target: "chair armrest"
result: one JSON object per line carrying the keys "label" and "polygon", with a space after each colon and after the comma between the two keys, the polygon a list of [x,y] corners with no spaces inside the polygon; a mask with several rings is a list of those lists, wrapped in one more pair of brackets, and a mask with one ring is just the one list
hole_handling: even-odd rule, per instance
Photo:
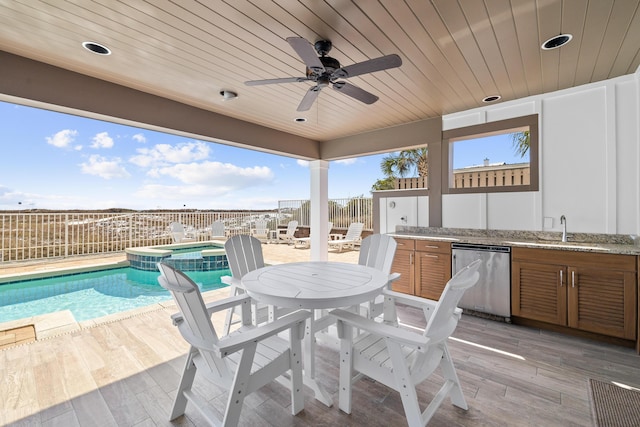
{"label": "chair armrest", "polygon": [[418,297],[414,295],[403,294],[402,292],[398,292],[387,289],[383,289],[382,294],[386,297],[391,297],[401,304],[409,305],[412,307],[423,308],[425,305],[434,308],[438,305],[438,301],[431,300],[426,298]]}
{"label": "chair armrest", "polygon": [[399,279],[401,276],[401,274],[396,272],[389,274],[388,282],[392,282]]}
{"label": "chair armrest", "polygon": [[329,314],[338,320],[338,331],[341,327],[340,322],[344,322],[348,325],[364,331],[396,341],[402,344],[412,346],[420,349],[426,347],[430,341],[427,337],[393,326],[375,321],[341,309],[336,309],[329,312]]}
{"label": "chair armrest", "polygon": [[217,343],[216,350],[223,357],[236,352],[244,348],[248,343],[253,342],[260,341],[288,329],[292,329],[297,325],[301,325],[300,329],[297,334],[293,334],[293,339],[301,340],[304,335],[304,324],[311,314],[308,310],[300,310],[282,317],[274,321],[252,329],[244,330],[241,333],[224,338]]}
{"label": "chair armrest", "polygon": [[[216,312],[222,311],[226,309],[246,303],[250,304],[252,300],[246,293],[238,295],[215,301],[206,304],[207,311],[210,315]],[[181,312],[179,312],[172,315],[171,316],[174,325],[178,326],[183,320],[183,316]]]}
{"label": "chair armrest", "polygon": [[421,308],[425,306],[429,306],[433,308],[437,307],[437,301],[415,296],[386,289],[383,289],[383,295],[386,297],[391,297],[395,299],[395,301],[400,303],[414,307]]}
{"label": "chair armrest", "polygon": [[221,282],[228,285],[232,286],[233,285],[237,286],[238,288],[245,289],[242,285],[241,279],[236,278],[231,276],[222,276],[221,278]]}

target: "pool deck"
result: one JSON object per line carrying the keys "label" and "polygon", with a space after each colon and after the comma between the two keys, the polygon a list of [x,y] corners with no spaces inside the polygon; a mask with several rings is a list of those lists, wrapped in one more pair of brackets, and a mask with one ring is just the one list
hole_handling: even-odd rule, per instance
{"label": "pool deck", "polygon": [[[69,310],[0,323],[0,349],[14,345],[35,340],[40,340],[63,334],[69,333],[101,324],[112,322],[172,306],[173,302],[169,298],[166,303],[160,303],[81,322],[77,322]],[[95,269],[95,267],[110,267],[126,265],[126,253],[122,253],[93,256],[80,256],[63,259],[34,261],[15,263],[8,263],[1,266],[0,279],[34,278],[38,276],[71,269],[75,271],[85,269]],[[297,248],[291,245],[281,244],[262,244],[263,252],[266,264],[275,264],[306,261],[310,260],[310,250]],[[329,261],[357,263],[359,251],[345,251],[340,253],[331,250],[327,253]],[[228,294],[227,288],[223,288],[202,293],[206,302],[219,299]],[[28,333],[31,328],[34,332]]]}

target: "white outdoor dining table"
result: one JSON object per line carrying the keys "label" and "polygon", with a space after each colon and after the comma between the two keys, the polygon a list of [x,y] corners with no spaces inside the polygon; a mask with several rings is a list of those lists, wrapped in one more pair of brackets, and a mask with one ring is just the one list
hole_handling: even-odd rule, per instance
{"label": "white outdoor dining table", "polygon": [[[284,308],[315,309],[328,309],[355,306],[373,299],[380,294],[388,281],[388,275],[377,269],[356,264],[334,262],[312,261],[308,262],[288,263],[269,266],[252,271],[243,276],[242,283],[248,294],[259,302]],[[305,336],[304,373],[305,383],[314,390],[316,398],[328,406],[333,404],[331,397],[315,380],[315,332],[326,327],[328,317],[320,318],[312,316],[307,325],[307,332]]]}

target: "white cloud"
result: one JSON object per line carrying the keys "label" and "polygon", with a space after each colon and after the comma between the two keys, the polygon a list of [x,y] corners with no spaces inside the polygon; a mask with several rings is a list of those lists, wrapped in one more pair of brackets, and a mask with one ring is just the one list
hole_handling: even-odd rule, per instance
{"label": "white cloud", "polygon": [[50,137],[46,137],[47,143],[56,147],[61,148],[66,148],[70,147],[73,142],[78,134],[78,131],[69,129],[65,129],[58,132]]}
{"label": "white cloud", "polygon": [[146,143],[146,138],[143,134],[139,133],[134,135],[133,134],[132,139],[135,141],[141,143]]}
{"label": "white cloud", "polygon": [[273,181],[274,175],[270,168],[263,166],[259,166],[244,168],[228,163],[214,162],[207,161],[200,163],[179,164],[153,170],[155,176],[166,176],[174,178],[187,184],[202,184],[227,186],[238,188]]}
{"label": "white cloud", "polygon": [[206,159],[209,155],[211,145],[197,140],[196,142],[182,143],[173,146],[169,144],[158,144],[151,148],[139,148],[136,150],[138,154],[130,158],[129,162],[141,167],[158,167],[167,165],[173,163],[186,163]]}
{"label": "white cloud", "polygon": [[80,164],[82,173],[92,175],[99,176],[105,179],[120,178],[127,178],[131,176],[122,165],[121,159],[116,157],[111,159],[98,155],[90,155],[88,162]]}
{"label": "white cloud", "polygon": [[299,166],[304,167],[308,167],[309,165],[309,161],[297,159],[296,162]]}
{"label": "white cloud", "polygon": [[111,148],[115,145],[113,139],[109,136],[107,132],[102,132],[97,134],[92,138],[92,142],[91,147],[96,149],[103,148]]}
{"label": "white cloud", "polygon": [[247,188],[267,185],[273,182],[274,174],[270,168],[259,166],[244,168],[227,163],[213,162],[208,162],[182,164],[152,169],[148,175],[155,178],[168,177],[180,181],[183,185],[172,185],[148,184],[140,188],[136,193],[137,197],[183,200],[190,198],[204,199],[232,194]]}

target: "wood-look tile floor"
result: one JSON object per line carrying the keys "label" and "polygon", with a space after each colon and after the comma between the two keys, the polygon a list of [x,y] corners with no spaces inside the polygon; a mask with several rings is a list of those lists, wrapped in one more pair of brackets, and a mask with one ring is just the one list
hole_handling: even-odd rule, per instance
{"label": "wood-look tile floor", "polygon": [[[187,347],[168,317],[176,310],[170,307],[0,351],[0,424],[32,426],[200,426],[204,423],[192,406],[188,406],[186,415],[171,423],[168,418]],[[449,344],[470,409],[466,411],[453,407],[447,399],[437,412],[430,426],[592,426],[587,385],[589,378],[619,382],[640,388],[640,356],[630,349],[464,315]],[[274,382],[246,398],[242,414],[241,426],[387,426],[406,425],[399,394],[368,379],[360,380],[354,390],[354,412],[349,416],[338,410],[338,353],[329,347],[320,347],[318,354],[319,380],[334,397],[334,406],[329,408],[315,400],[307,389],[304,411],[297,416],[290,415],[288,390]],[[210,397],[213,407],[224,408],[226,394],[202,381],[197,381],[198,389]],[[420,386],[419,394],[426,402],[439,387],[439,375]],[[414,310],[405,309],[400,312],[402,321],[408,325],[422,326]]]}

